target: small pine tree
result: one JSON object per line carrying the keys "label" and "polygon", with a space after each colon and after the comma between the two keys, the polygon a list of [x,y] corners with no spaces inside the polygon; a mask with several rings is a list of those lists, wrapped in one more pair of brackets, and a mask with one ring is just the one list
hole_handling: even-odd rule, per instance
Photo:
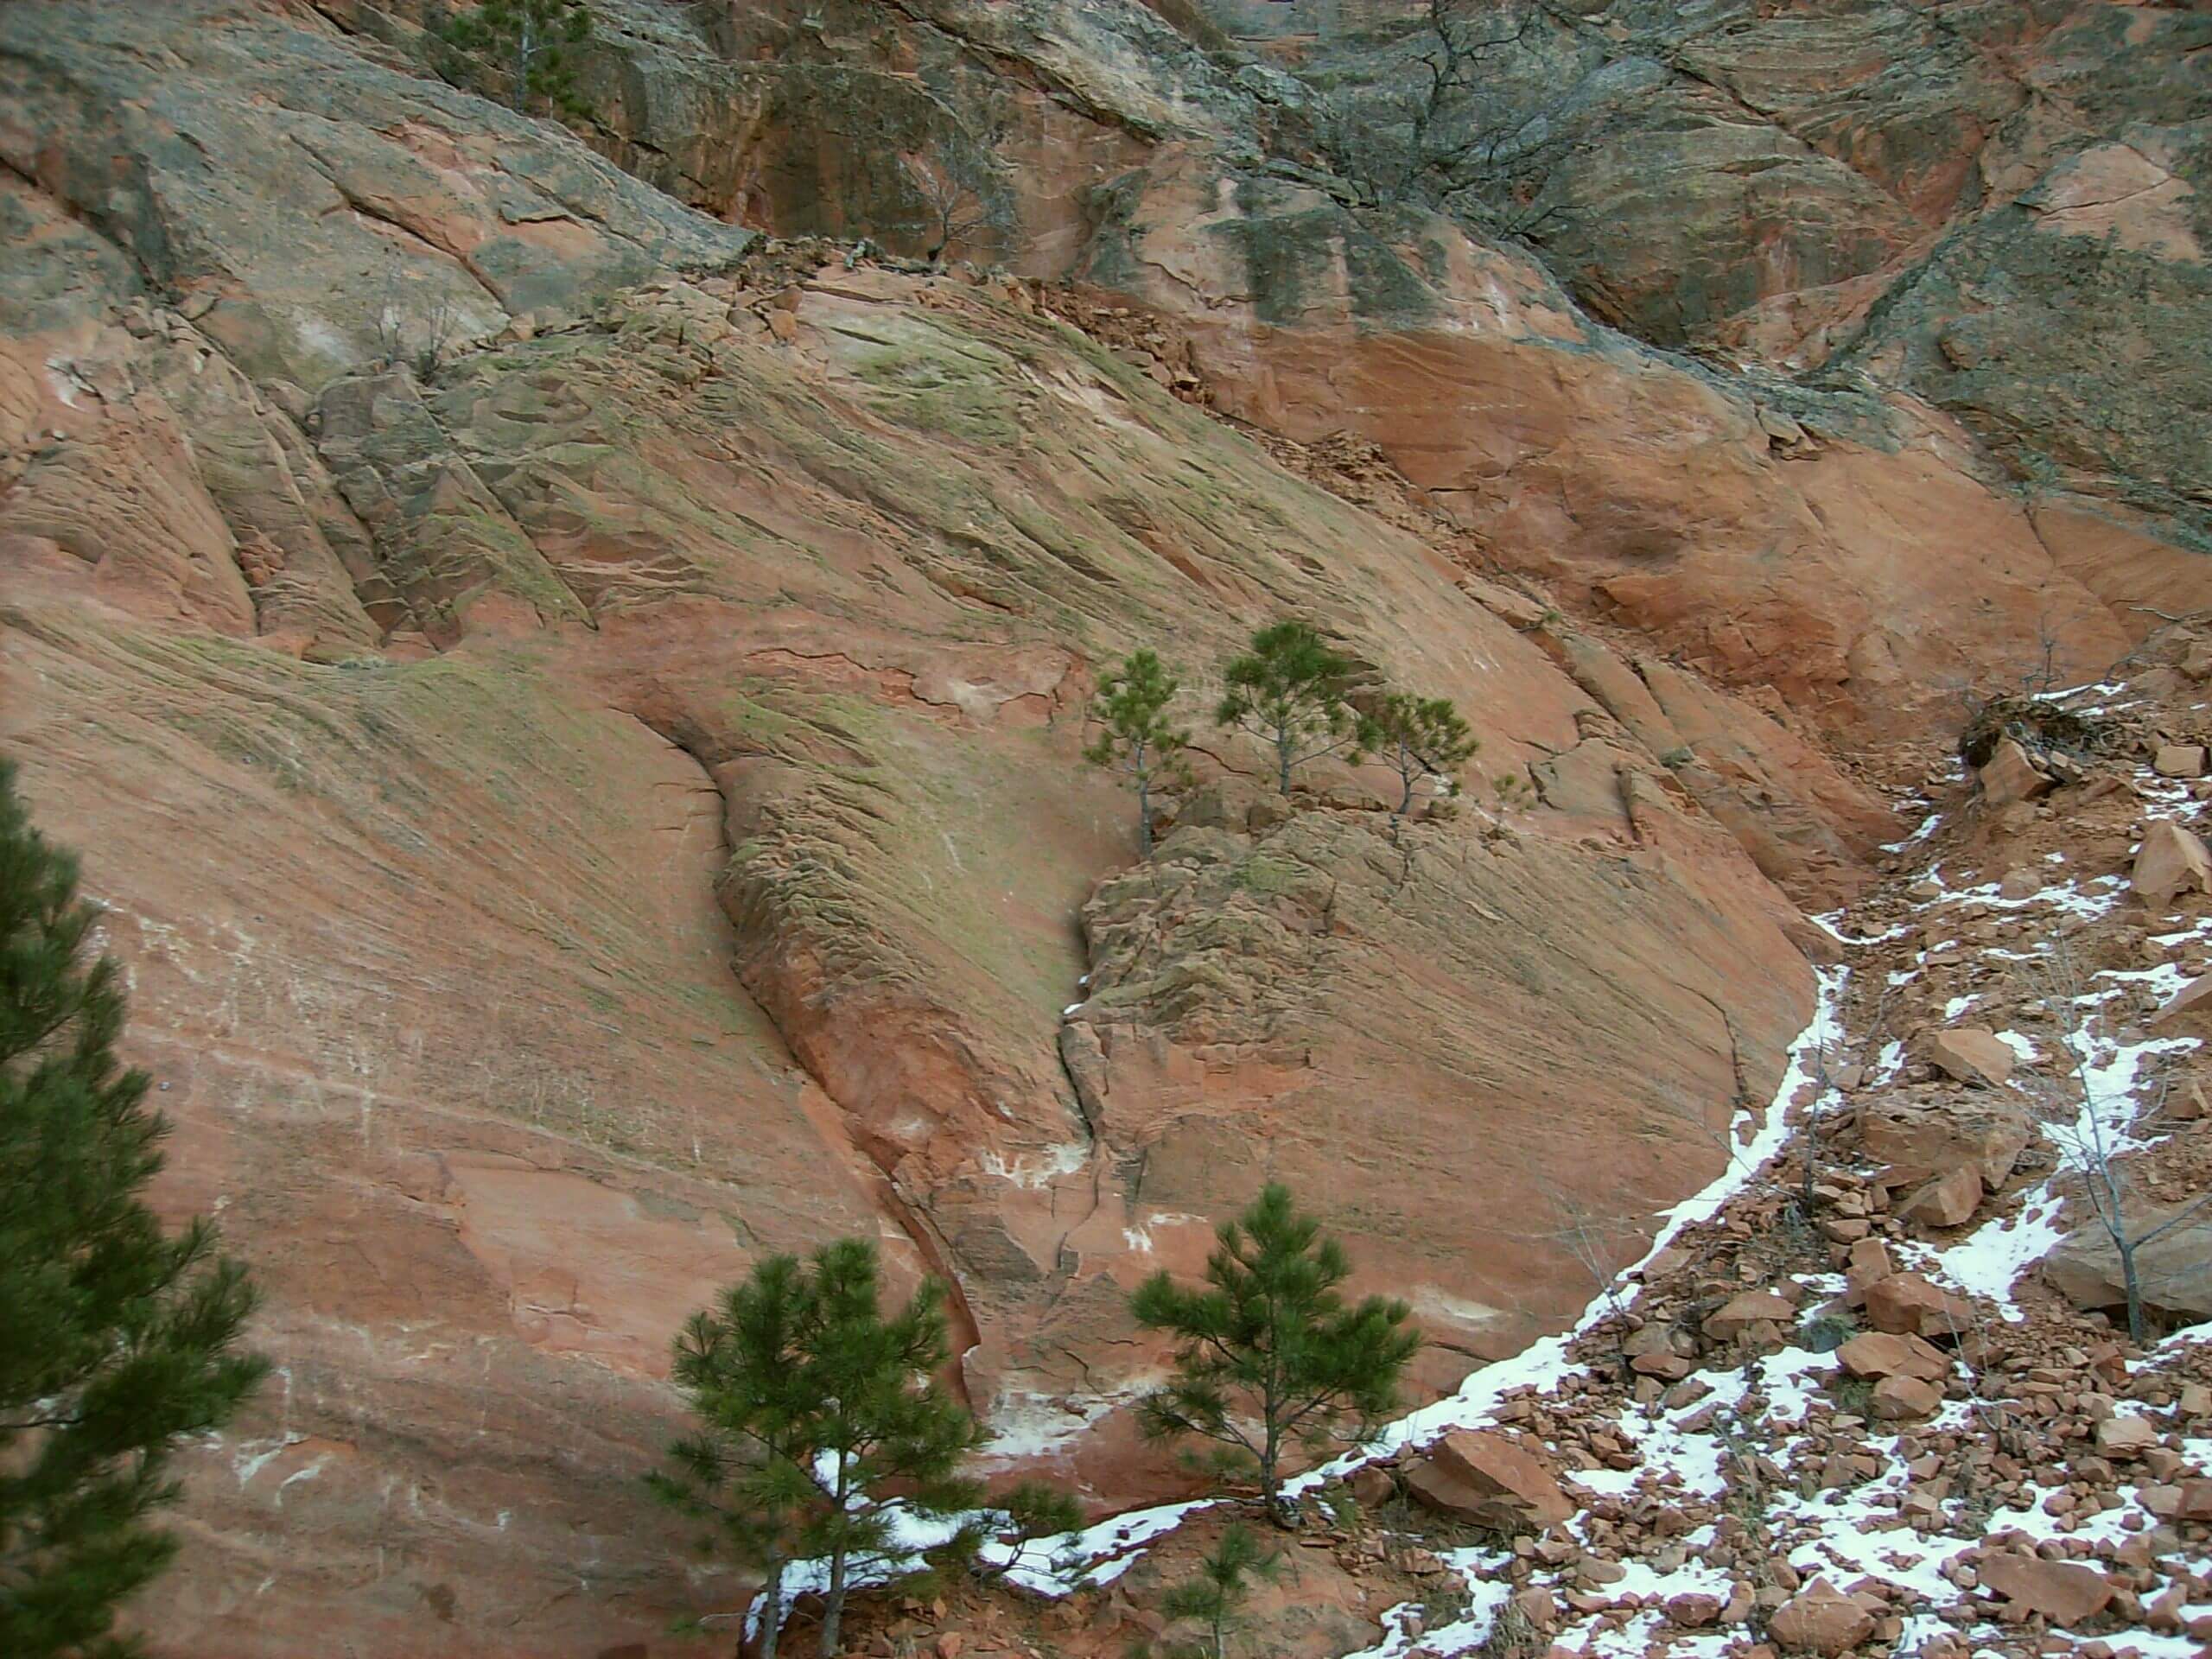
{"label": "small pine tree", "polygon": [[926,1280],[904,1309],[887,1319],[880,1308],[879,1262],[874,1243],[853,1237],[823,1246],[804,1264],[787,1255],[765,1259],[747,1283],[726,1291],[719,1313],[697,1315],[677,1340],[676,1373],[705,1427],[671,1449],[671,1466],[650,1479],[655,1491],[682,1510],[714,1521],[741,1558],[766,1573],[762,1652],[772,1659],[785,1565],[801,1556],[825,1560],[829,1571],[819,1652],[827,1659],[839,1652],[842,1615],[855,1574],[892,1560],[894,1505],[915,1515],[948,1515],[972,1509],[980,1490],[957,1470],[981,1440],[975,1421],[934,1380],[950,1358],[942,1285]]}
{"label": "small pine tree", "polygon": [[117,963],[105,957],[85,960],[97,912],[76,898],[76,861],[35,834],[15,791],[13,767],[0,760],[0,1652],[18,1659],[58,1655],[122,1656],[130,1645],[109,1635],[117,1606],[168,1565],[177,1544],[149,1523],[153,1511],[180,1496],[167,1465],[177,1442],[226,1423],[266,1372],[265,1361],[234,1351],[255,1300],[242,1266],[215,1255],[215,1232],[202,1218],[168,1234],[140,1195],[160,1167],[167,1122],[143,1105],[149,1079],[116,1060],[126,1007]]}
{"label": "small pine tree", "polygon": [[1360,742],[1363,751],[1376,755],[1401,779],[1402,794],[1391,814],[1391,833],[1395,841],[1402,821],[1424,785],[1444,796],[1456,796],[1460,786],[1453,772],[1476,753],[1480,744],[1451,701],[1391,692],[1362,720]]}
{"label": "small pine tree", "polygon": [[1421,1343],[1406,1302],[1371,1296],[1348,1308],[1338,1289],[1351,1274],[1350,1262],[1339,1242],[1320,1235],[1319,1221],[1297,1211],[1287,1187],[1270,1182],[1239,1220],[1222,1224],[1205,1269],[1206,1290],[1179,1288],[1164,1270],[1141,1283],[1132,1297],[1131,1310],[1140,1325],[1171,1334],[1177,1341],[1174,1379],[1142,1402],[1142,1426],[1154,1439],[1196,1434],[1254,1464],[1269,1513],[1279,1519],[1282,1455],[1292,1443],[1318,1444],[1348,1414],[1365,1426],[1396,1404],[1398,1382]]}
{"label": "small pine tree", "polygon": [[820,1649],[823,1659],[835,1659],[852,1563],[883,1558],[892,1535],[890,1484],[900,1486],[899,1504],[918,1515],[944,1515],[974,1509],[981,1490],[957,1470],[983,1438],[975,1421],[934,1379],[950,1360],[944,1287],[926,1279],[903,1310],[887,1319],[880,1310],[878,1254],[872,1241],[848,1238],[823,1248],[813,1259],[821,1313],[809,1338],[809,1364],[818,1378],[822,1448],[816,1477],[828,1502],[811,1519],[806,1533],[810,1554],[828,1559],[830,1573]]}
{"label": "small pine tree", "polygon": [[1347,701],[1353,664],[1327,645],[1314,628],[1302,621],[1284,620],[1253,634],[1247,652],[1231,659],[1224,673],[1229,690],[1217,709],[1216,721],[1225,728],[1243,728],[1269,742],[1276,756],[1279,791],[1289,795],[1294,766],[1339,750],[1358,753],[1359,730]]}
{"label": "small pine tree", "polygon": [[1241,1611],[1250,1593],[1253,1577],[1273,1581],[1280,1573],[1280,1552],[1263,1550],[1255,1535],[1244,1525],[1233,1524],[1225,1529],[1213,1550],[1200,1558],[1198,1575],[1172,1586],[1162,1599],[1162,1609],[1170,1618],[1201,1619],[1207,1627],[1207,1642],[1197,1650],[1209,1659],[1226,1659],[1228,1638],[1242,1625]]}
{"label": "small pine tree", "polygon": [[472,10],[448,19],[436,32],[462,59],[456,67],[466,79],[477,79],[486,67],[505,87],[509,105],[520,113],[541,105],[570,117],[589,113],[575,84],[580,49],[592,38],[594,24],[588,0],[484,0]]}
{"label": "small pine tree", "polygon": [[1091,716],[1103,729],[1084,752],[1084,759],[1092,765],[1126,774],[1137,791],[1140,847],[1145,858],[1152,854],[1151,798],[1154,789],[1186,785],[1190,774],[1182,756],[1190,735],[1166,713],[1180,683],[1149,649],[1135,652],[1101,683],[1091,706]]}
{"label": "small pine tree", "polygon": [[670,1447],[670,1467],[646,1477],[653,1492],[680,1512],[713,1523],[737,1560],[762,1574],[760,1659],[774,1659],[783,1619],[785,1570],[803,1551],[802,1528],[820,1499],[810,1465],[819,1447],[817,1379],[806,1367],[806,1336],[819,1312],[815,1287],[795,1257],[778,1255],[760,1262],[747,1281],[724,1289],[716,1311],[695,1313],[677,1338],[673,1377],[690,1396],[702,1427]]}

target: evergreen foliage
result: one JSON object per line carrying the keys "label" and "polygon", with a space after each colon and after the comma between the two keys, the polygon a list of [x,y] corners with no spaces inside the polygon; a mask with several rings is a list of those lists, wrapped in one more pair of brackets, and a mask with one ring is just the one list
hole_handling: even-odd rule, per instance
{"label": "evergreen foliage", "polygon": [[1400,777],[1402,792],[1391,814],[1392,838],[1424,787],[1445,796],[1457,795],[1459,786],[1453,772],[1478,750],[1480,744],[1451,701],[1393,692],[1386,696],[1361,721],[1360,746]]}
{"label": "evergreen foliage", "polygon": [[169,1234],[141,1197],[160,1166],[167,1122],[143,1104],[149,1079],[117,1060],[126,1006],[118,964],[87,953],[97,911],[78,899],[76,861],[32,830],[8,763],[0,760],[0,1652],[16,1659],[67,1654],[114,1659],[137,1648],[110,1633],[117,1606],[168,1565],[177,1544],[150,1524],[153,1512],[180,1495],[168,1466],[176,1443],[226,1423],[264,1375],[266,1363],[234,1349],[255,1299],[242,1266],[215,1255],[215,1232],[203,1218]]}
{"label": "evergreen foliage", "polygon": [[1281,1552],[1264,1550],[1250,1528],[1234,1523],[1224,1530],[1213,1550],[1201,1557],[1198,1576],[1173,1586],[1163,1598],[1162,1609],[1170,1618],[1198,1619],[1207,1626],[1207,1642],[1198,1651],[1209,1659],[1225,1659],[1229,1637],[1241,1625],[1240,1611],[1249,1596],[1254,1577],[1271,1581],[1280,1573]]}
{"label": "evergreen foliage", "polygon": [[1132,652],[1119,669],[1103,679],[1091,705],[1091,717],[1103,727],[1098,737],[1084,750],[1084,759],[1094,766],[1122,772],[1129,779],[1137,791],[1140,848],[1146,858],[1152,853],[1151,798],[1154,789],[1186,785],[1190,775],[1182,757],[1190,736],[1166,711],[1179,689],[1179,683],[1152,650]]}
{"label": "evergreen foliage", "polygon": [[571,118],[589,112],[575,83],[580,49],[591,39],[594,25],[588,0],[483,0],[481,4],[447,20],[436,32],[458,54],[461,78],[474,79],[487,67],[512,107],[520,113],[543,107]]}
{"label": "evergreen foliage", "polygon": [[[827,1565],[820,1651],[825,1659],[840,1652],[840,1624],[851,1582],[893,1560],[893,1503],[916,1515],[945,1515],[973,1509],[980,1491],[957,1470],[982,1438],[973,1419],[934,1379],[950,1359],[943,1286],[927,1280],[904,1308],[887,1317],[880,1305],[880,1265],[873,1243],[853,1237],[823,1246],[804,1263],[786,1255],[764,1259],[746,1282],[726,1289],[717,1308],[695,1315],[677,1340],[675,1377],[690,1397],[702,1429],[672,1446],[668,1467],[649,1478],[657,1493],[684,1512],[712,1521],[734,1554],[765,1575],[761,1656],[772,1659],[784,1608],[785,1570],[795,1559],[811,1558]],[[955,1539],[957,1548],[973,1548],[972,1529]]]}
{"label": "evergreen foliage", "polygon": [[1043,1481],[1031,1480],[1017,1484],[995,1503],[1001,1521],[993,1529],[997,1540],[1009,1550],[1007,1560],[991,1574],[1001,1578],[1025,1563],[1031,1548],[1077,1531],[1084,1522],[1081,1505],[1071,1493]]}
{"label": "evergreen foliage", "polygon": [[1138,1287],[1130,1304],[1138,1324],[1176,1338],[1175,1376],[1142,1402],[1143,1427],[1154,1438],[1194,1435],[1217,1443],[1230,1459],[1254,1465],[1270,1513],[1280,1517],[1281,1459],[1292,1444],[1318,1445],[1349,1415],[1364,1427],[1395,1406],[1399,1379],[1421,1344],[1406,1303],[1370,1296],[1349,1307],[1338,1290],[1351,1270],[1342,1244],[1321,1235],[1318,1220],[1298,1212],[1287,1187],[1271,1182],[1237,1221],[1222,1224],[1205,1269],[1206,1289],[1185,1289],[1162,1270]]}
{"label": "evergreen foliage", "polygon": [[1354,665],[1329,645],[1309,623],[1288,619],[1261,629],[1252,636],[1247,652],[1232,658],[1224,670],[1228,691],[1216,709],[1218,725],[1248,730],[1268,742],[1276,755],[1279,791],[1289,795],[1294,766],[1342,749],[1358,753],[1359,731],[1347,699]]}

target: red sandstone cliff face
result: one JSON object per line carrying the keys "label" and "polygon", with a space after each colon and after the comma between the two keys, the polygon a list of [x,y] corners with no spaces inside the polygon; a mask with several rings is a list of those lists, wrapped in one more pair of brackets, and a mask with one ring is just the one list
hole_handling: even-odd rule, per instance
{"label": "red sandstone cliff face", "polygon": [[[1936,410],[1872,390],[1851,397],[1741,380],[1652,353],[1593,326],[1529,256],[1420,213],[1360,213],[1221,156],[1287,117],[1278,71],[1233,72],[1136,8],[817,8],[818,35],[776,9],[734,9],[702,36],[642,5],[613,6],[615,59],[639,69],[591,137],[628,167],[729,219],[896,240],[898,182],[822,123],[894,87],[910,144],[947,143],[944,114],[995,111],[995,155],[1014,194],[1001,234],[1036,274],[1075,272],[1147,308],[1182,365],[1185,396],[1294,438],[1363,435],[1411,480],[1416,507],[1372,512],[1286,473],[1266,449],[1164,388],[1177,374],[1043,316],[1016,282],[885,268],[821,247],[763,251],[569,137],[422,77],[405,8],[120,3],[0,13],[0,734],[44,823],[84,852],[132,976],[137,1052],[179,1127],[166,1197],[215,1212],[268,1293],[258,1339],[280,1366],[249,1421],[191,1474],[187,1562],[146,1611],[163,1650],[584,1654],[736,1595],[634,1482],[677,1423],[665,1346],[678,1319],[759,1255],[846,1232],[951,1281],[995,1467],[1049,1463],[1104,1503],[1160,1492],[1179,1478],[1132,1445],[1122,1408],[1150,1357],[1129,1340],[1121,1294],[1154,1267],[1194,1262],[1213,1221],[1270,1174],[1319,1203],[1376,1285],[1408,1295],[1435,1346],[1424,1386],[1506,1353],[1589,1293],[1548,1205],[1600,1216],[1624,1253],[1649,1216],[1718,1165],[1713,1136],[1738,1097],[1764,1094],[1809,1003],[1799,906],[1850,891],[1892,829],[1881,802],[1819,742],[1916,730],[1945,677],[2009,676],[2041,656],[2090,669],[2127,639],[2130,600],[2192,594],[2197,556],[1999,486],[1976,439]],[[1155,868],[1134,868],[1126,801],[1077,763],[1083,709],[1101,665],[1140,644],[1180,664],[1194,715],[1215,664],[1254,625],[1310,615],[1389,677],[1459,700],[1482,737],[1473,804],[1401,848],[1382,834],[1378,780],[1343,768],[1287,819],[1270,809],[1257,756],[1214,735]],[[1502,808],[1494,780],[1525,779],[1530,804]]]}

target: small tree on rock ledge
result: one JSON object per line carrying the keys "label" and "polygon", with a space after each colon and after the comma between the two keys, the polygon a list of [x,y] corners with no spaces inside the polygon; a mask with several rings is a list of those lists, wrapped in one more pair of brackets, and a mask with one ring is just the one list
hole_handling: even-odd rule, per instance
{"label": "small tree on rock ledge", "polygon": [[1140,848],[1145,858],[1152,854],[1151,798],[1154,788],[1186,784],[1190,774],[1182,757],[1189,735],[1166,712],[1180,685],[1152,650],[1139,650],[1102,681],[1090,711],[1103,729],[1084,753],[1090,764],[1126,774],[1137,791]]}
{"label": "small tree on rock ledge", "polygon": [[1269,1515],[1281,1521],[1281,1459],[1293,1445],[1318,1445],[1348,1415],[1365,1427],[1396,1405],[1399,1380],[1421,1342],[1405,1302],[1370,1296],[1349,1307],[1338,1290],[1351,1271],[1342,1244],[1321,1235],[1318,1220],[1297,1211],[1287,1187],[1271,1182],[1237,1221],[1223,1224],[1205,1269],[1208,1289],[1180,1288],[1163,1270],[1139,1286],[1130,1306],[1139,1325],[1176,1338],[1175,1376],[1141,1404],[1143,1427],[1154,1439],[1192,1434],[1216,1442],[1230,1459],[1255,1465]]}
{"label": "small tree on rock ledge", "polygon": [[588,114],[588,105],[575,88],[578,52],[593,36],[593,16],[587,0],[483,0],[480,4],[448,19],[435,32],[460,57],[466,79],[480,79],[480,70],[488,69],[494,83],[504,88],[507,103],[518,112],[527,112],[535,105],[548,106],[564,117]]}
{"label": "small tree on rock ledge", "polygon": [[1402,794],[1390,813],[1393,841],[1418,794],[1426,788],[1440,796],[1457,796],[1459,786],[1453,772],[1478,751],[1480,744],[1451,701],[1391,692],[1361,722],[1360,747],[1376,756],[1401,779]]}
{"label": "small tree on rock ledge", "polygon": [[1359,731],[1348,701],[1353,664],[1329,645],[1309,623],[1289,619],[1261,629],[1251,637],[1248,652],[1231,659],[1224,672],[1229,689],[1216,711],[1220,726],[1245,729],[1266,740],[1275,753],[1279,791],[1288,796],[1294,766],[1338,751],[1358,752]]}

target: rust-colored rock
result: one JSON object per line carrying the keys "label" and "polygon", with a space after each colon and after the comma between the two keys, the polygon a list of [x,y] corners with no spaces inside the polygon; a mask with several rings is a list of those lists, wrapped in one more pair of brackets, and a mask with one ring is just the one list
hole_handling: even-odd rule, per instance
{"label": "rust-colored rock", "polygon": [[1976,1317],[1971,1303],[1930,1283],[1923,1274],[1909,1272],[1892,1274],[1869,1286],[1865,1295],[1867,1318],[1877,1332],[1937,1339],[1956,1339],[1972,1329]]}
{"label": "rust-colored rock", "polygon": [[2034,765],[2025,749],[2014,738],[2001,739],[1992,750],[1990,759],[1977,770],[1976,778],[1983,803],[1993,810],[2019,802],[2037,799],[2056,786],[2050,774]]}
{"label": "rust-colored rock", "polygon": [[1932,1033],[1926,1040],[1926,1057],[1931,1063],[1958,1081],[1993,1087],[2003,1085],[2009,1078],[2019,1058],[2013,1049],[1985,1027],[1952,1027]]}
{"label": "rust-colored rock", "polygon": [[2024,1102],[1986,1090],[1961,1096],[1956,1091],[1921,1095],[1901,1091],[1885,1094],[1866,1103],[1859,1110],[1859,1132],[1861,1144],[1870,1159],[1900,1167],[1945,1173],[1964,1166],[1977,1173],[1982,1184],[1993,1190],[2002,1185],[2034,1132]]}
{"label": "rust-colored rock", "polygon": [[1819,1578],[1774,1611],[1768,1624],[1773,1637],[1787,1650],[1827,1656],[1836,1656],[1864,1641],[1873,1631],[1874,1618],[1856,1600],[1841,1592],[1825,1578]]}
{"label": "rust-colored rock", "polygon": [[2094,1568],[2076,1562],[2045,1560],[2033,1555],[1984,1551],[1976,1567],[1982,1586],[2005,1598],[2007,1615],[2019,1620],[2037,1613],[2054,1624],[2068,1629],[2082,1624],[2102,1611],[2113,1599],[2113,1588],[2107,1578]]}
{"label": "rust-colored rock", "polygon": [[1795,1304],[1770,1290],[1749,1291],[1734,1297],[1707,1318],[1702,1327],[1707,1336],[1718,1341],[1733,1341],[1760,1323],[1781,1325],[1794,1324],[1797,1314]]}
{"label": "rust-colored rock", "polygon": [[1407,1487],[1424,1503],[1444,1514],[1507,1532],[1537,1530],[1568,1519],[1578,1509],[1539,1456],[1503,1434],[1494,1431],[1464,1431],[1447,1435],[1407,1468]]}
{"label": "rust-colored rock", "polygon": [[1900,1218],[1940,1228],[1960,1227],[1973,1219],[1982,1197],[1982,1177],[1976,1168],[1962,1164],[1913,1191],[1898,1209]]}
{"label": "rust-colored rock", "polygon": [[2155,819],[2146,826],[2132,870],[2132,889],[2155,910],[2165,908],[2183,893],[2212,892],[2212,857],[2194,831],[2171,819]]}
{"label": "rust-colored rock", "polygon": [[1899,1376],[1937,1382],[1951,1375],[1953,1363],[1948,1357],[1916,1336],[1870,1331],[1852,1338],[1837,1351],[1837,1360],[1854,1376],[1874,1380]]}
{"label": "rust-colored rock", "polygon": [[1919,1377],[1907,1375],[1891,1375],[1881,1379],[1873,1389],[1867,1414],[1875,1421],[1909,1421],[1927,1417],[1940,1408],[1943,1399],[1942,1389]]}

